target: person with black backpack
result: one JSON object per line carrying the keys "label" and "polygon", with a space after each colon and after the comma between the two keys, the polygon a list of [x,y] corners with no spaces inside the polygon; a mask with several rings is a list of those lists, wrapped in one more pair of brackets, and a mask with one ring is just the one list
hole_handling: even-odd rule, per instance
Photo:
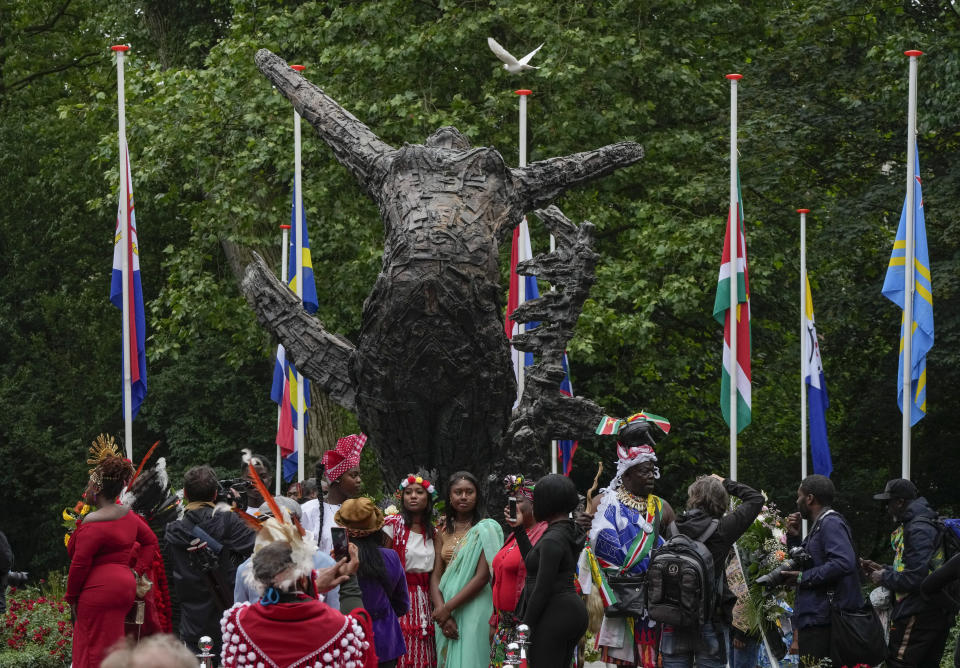
{"label": "person with black backpack", "polygon": [[233,595],[237,566],[252,553],[256,535],[239,517],[223,504],[214,504],[218,491],[218,478],[210,466],[198,466],[187,471],[184,476],[184,496],[187,503],[183,517],[167,525],[164,537],[164,552],[169,561],[170,576],[180,604],[179,638],[193,650],[202,636],[211,636],[218,656],[221,643],[220,619],[224,611],[233,605]]}
{"label": "person with black backpack", "polygon": [[[648,573],[648,607],[651,618],[665,623],[660,646],[663,668],[687,668],[691,666],[720,668],[726,666],[726,636],[735,597],[730,593],[725,576],[725,560],[736,540],[750,527],[762,509],[764,502],[763,495],[747,485],[714,474],[698,478],[688,489],[687,509],[675,522],[676,532],[668,541],[653,552]],[[727,513],[731,494],[742,502],[731,512]]]}
{"label": "person with black backpack", "polygon": [[921,588],[925,578],[944,563],[944,526],[938,519],[938,514],[919,493],[913,482],[900,478],[888,481],[883,492],[874,495],[874,499],[885,503],[887,511],[898,525],[891,535],[891,543],[895,553],[893,566],[884,566],[868,560],[861,560],[861,567],[874,584],[882,585],[894,592],[896,599],[892,613],[886,664],[891,668],[905,668],[917,666],[939,666],[949,631],[957,613],[957,607],[946,597],[925,595]]}

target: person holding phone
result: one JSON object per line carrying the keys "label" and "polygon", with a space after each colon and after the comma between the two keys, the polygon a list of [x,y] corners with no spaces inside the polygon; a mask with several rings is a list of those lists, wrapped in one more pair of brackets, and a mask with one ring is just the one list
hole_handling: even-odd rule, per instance
{"label": "person holding phone", "polygon": [[422,474],[408,474],[401,481],[395,494],[401,507],[397,514],[386,517],[383,531],[389,539],[388,544],[398,555],[406,573],[407,590],[410,601],[410,609],[399,621],[408,652],[398,660],[398,668],[433,668],[436,664],[436,653],[430,596],[430,575],[433,569],[435,556],[434,539],[436,532],[433,521],[433,505],[437,496],[435,486]]}
{"label": "person holding phone", "polygon": [[522,529],[531,544],[535,544],[548,526],[546,522],[537,522],[533,513],[534,484],[520,475],[509,475],[503,480],[508,496],[508,504],[504,511],[505,522],[514,529],[493,560],[493,574],[492,591],[494,612],[489,621],[491,645],[490,665],[499,668],[504,665],[506,646],[516,641],[516,629],[520,622],[516,614],[516,610],[527,574],[522,553],[518,546],[516,535]]}
{"label": "person holding phone", "polygon": [[404,569],[396,552],[384,546],[385,538],[382,528],[384,524],[384,514],[368,497],[345,500],[334,517],[336,523],[345,529],[350,541],[357,547],[359,564],[358,580],[362,594],[364,607],[373,619],[374,642],[380,668],[396,668],[398,660],[407,650],[398,618],[408,612],[409,600]]}
{"label": "person holding phone", "polygon": [[483,500],[477,478],[467,471],[457,471],[449,478],[444,521],[435,544],[435,562],[430,584],[432,601],[434,606],[433,619],[437,626],[436,636],[438,668],[486,668],[489,664],[490,647],[488,634],[482,632],[483,625],[488,622],[493,610],[490,582],[492,560],[503,543],[503,531],[495,520],[483,518]]}
{"label": "person holding phone", "polygon": [[325,499],[314,504],[305,504],[303,511],[303,527],[314,534],[320,551],[329,555],[333,547],[330,532],[331,527],[336,526],[334,515],[345,500],[360,497],[362,482],[359,466],[362,451],[366,441],[366,435],[361,433],[343,437],[338,440],[334,449],[325,452],[315,468],[318,481],[325,475],[328,480],[328,489]]}

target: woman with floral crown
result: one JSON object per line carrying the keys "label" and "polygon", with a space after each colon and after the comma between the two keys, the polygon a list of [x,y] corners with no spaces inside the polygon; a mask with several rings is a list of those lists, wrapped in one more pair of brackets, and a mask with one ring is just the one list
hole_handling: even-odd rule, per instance
{"label": "woman with floral crown", "polygon": [[437,494],[434,484],[422,474],[409,474],[401,480],[395,495],[399,502],[398,513],[386,517],[383,532],[388,536],[389,544],[398,555],[405,570],[410,609],[399,620],[406,646],[406,654],[399,659],[398,668],[433,668],[436,664],[436,653],[430,596],[430,575],[433,569],[435,556],[434,539],[436,532],[433,521],[433,505],[436,500]]}
{"label": "woman with floral crown", "polygon": [[[676,516],[669,503],[653,493],[655,480],[660,477],[650,424],[642,414],[628,418],[618,434],[618,461],[616,474],[608,488],[602,490],[601,500],[595,514],[580,513],[577,523],[589,531],[589,549],[584,551],[589,562],[580,568],[581,574],[590,573],[592,577],[581,576],[581,586],[586,594],[595,586],[602,595],[612,590],[609,579],[628,578],[638,579],[646,573],[652,550],[664,543],[663,535]],[[604,662],[615,665],[655,667],[659,634],[659,627],[645,615],[628,615],[622,616],[605,616],[595,641]]]}

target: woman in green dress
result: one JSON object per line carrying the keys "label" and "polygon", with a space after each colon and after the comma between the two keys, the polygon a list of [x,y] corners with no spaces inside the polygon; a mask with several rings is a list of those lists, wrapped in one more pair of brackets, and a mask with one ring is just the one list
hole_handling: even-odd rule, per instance
{"label": "woman in green dress", "polygon": [[483,518],[483,501],[476,477],[465,471],[457,471],[448,480],[445,518],[435,541],[435,565],[431,577],[431,596],[434,608],[433,619],[436,624],[437,668],[486,668],[489,664],[489,635],[475,630],[485,629],[492,612],[491,567],[493,558],[503,545],[503,533],[500,525],[493,520]]}

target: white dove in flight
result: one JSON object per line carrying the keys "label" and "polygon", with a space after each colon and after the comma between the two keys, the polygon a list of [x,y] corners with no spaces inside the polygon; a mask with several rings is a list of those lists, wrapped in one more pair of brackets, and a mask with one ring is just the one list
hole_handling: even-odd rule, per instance
{"label": "white dove in flight", "polygon": [[540,69],[528,64],[531,59],[542,47],[543,43],[535,49],[519,60],[512,55],[495,40],[491,37],[488,37],[488,45],[491,50],[504,64],[504,67],[509,73],[516,74],[527,70]]}

